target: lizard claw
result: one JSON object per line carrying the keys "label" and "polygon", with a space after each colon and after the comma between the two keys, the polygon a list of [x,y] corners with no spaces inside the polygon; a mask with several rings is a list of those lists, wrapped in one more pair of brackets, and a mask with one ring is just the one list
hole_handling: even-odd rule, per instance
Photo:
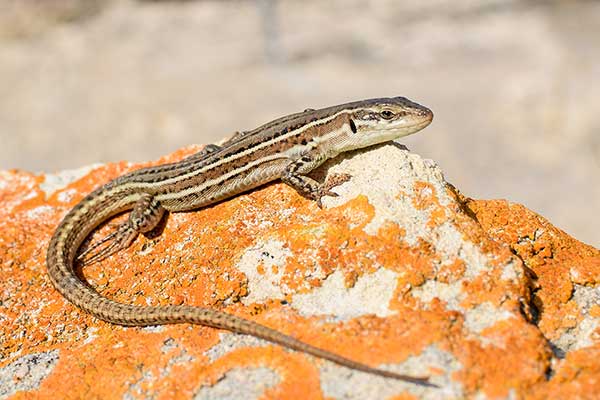
{"label": "lizard claw", "polygon": [[321,209],[323,208],[322,199],[322,198],[326,196],[333,197],[339,197],[339,194],[336,193],[328,190],[329,191],[327,191],[323,193],[319,193],[317,200],[317,206]]}
{"label": "lizard claw", "polygon": [[326,196],[333,197],[338,197],[340,195],[330,190],[350,180],[352,175],[344,173],[339,174],[334,174],[330,175],[325,183],[321,187],[317,195],[317,206],[322,209],[323,207],[322,202],[322,198]]}

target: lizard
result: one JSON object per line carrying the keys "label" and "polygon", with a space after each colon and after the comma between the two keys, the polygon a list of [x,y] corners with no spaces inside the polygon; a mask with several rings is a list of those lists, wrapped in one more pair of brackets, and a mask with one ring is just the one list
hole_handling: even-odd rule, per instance
{"label": "lizard", "polygon": [[[70,302],[84,311],[104,321],[125,326],[143,326],[182,323],[197,324],[250,335],[357,370],[421,385],[432,386],[427,377],[414,377],[372,367],[309,344],[261,324],[219,310],[187,305],[175,305],[159,307],[131,305],[115,301],[103,296],[77,274],[76,269],[102,260],[130,246],[137,236],[152,231],[168,212],[179,212],[199,209],[227,199],[278,179],[294,188],[300,195],[315,201],[321,209],[323,196],[338,196],[332,189],[352,178],[346,174],[333,175],[321,183],[308,176],[309,172],[338,154],[387,142],[417,132],[431,123],[434,114],[428,109],[401,96],[363,100],[320,109],[310,109],[279,118],[250,131],[238,132],[230,139],[220,145],[209,145],[200,151],[177,162],[139,169],[118,177],[90,193],[68,212],[56,229],[50,241],[46,256],[47,272],[54,287]],[[105,237],[93,243],[84,251],[80,251],[85,239],[96,229],[110,219],[128,211],[128,218]]]}

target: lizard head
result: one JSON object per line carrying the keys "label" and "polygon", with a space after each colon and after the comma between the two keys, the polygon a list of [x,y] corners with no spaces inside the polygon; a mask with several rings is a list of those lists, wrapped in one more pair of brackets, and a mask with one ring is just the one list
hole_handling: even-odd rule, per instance
{"label": "lizard head", "polygon": [[396,139],[419,131],[429,125],[434,117],[432,111],[403,97],[386,98],[367,100],[357,103],[350,115],[350,127],[355,137],[357,147],[363,147]]}

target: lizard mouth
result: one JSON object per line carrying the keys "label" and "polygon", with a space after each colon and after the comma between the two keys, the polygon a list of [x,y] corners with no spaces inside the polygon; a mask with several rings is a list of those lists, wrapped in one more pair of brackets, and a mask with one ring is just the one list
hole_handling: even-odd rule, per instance
{"label": "lizard mouth", "polygon": [[403,129],[408,130],[412,130],[414,129],[419,130],[427,126],[432,122],[433,116],[431,115],[432,116],[428,118],[419,122],[403,127]]}

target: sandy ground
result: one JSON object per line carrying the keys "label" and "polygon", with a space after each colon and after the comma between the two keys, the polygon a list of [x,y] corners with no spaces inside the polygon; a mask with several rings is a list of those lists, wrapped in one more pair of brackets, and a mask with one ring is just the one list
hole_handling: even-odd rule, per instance
{"label": "sandy ground", "polygon": [[55,0],[46,3],[29,0],[4,0],[0,5],[0,167],[52,171],[99,162],[154,159],[187,144],[213,142],[238,130],[250,129],[282,114],[364,98],[403,95],[428,106],[437,114],[432,127],[402,142],[414,151],[440,163],[449,180],[468,196],[479,198],[505,198],[527,205],[576,237],[593,245],[600,246],[600,53],[600,3],[588,1],[421,1],[365,0],[135,2],[131,1]]}

